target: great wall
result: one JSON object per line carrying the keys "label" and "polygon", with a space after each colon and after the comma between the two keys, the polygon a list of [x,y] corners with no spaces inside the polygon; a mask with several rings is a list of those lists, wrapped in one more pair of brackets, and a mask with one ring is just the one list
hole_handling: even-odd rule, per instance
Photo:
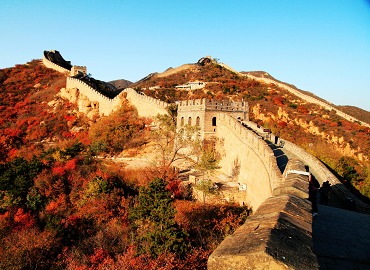
{"label": "great wall", "polygon": [[269,78],[259,77],[249,74],[244,74],[239,72],[235,70],[229,66],[223,63],[219,63],[220,65],[229,70],[241,76],[244,76],[255,80],[266,84],[273,84],[288,91],[294,95],[309,103],[317,104],[318,105],[329,111],[335,111],[337,115],[351,122],[357,122],[364,126],[369,127],[370,127],[370,124],[364,122],[358,119],[343,112],[331,105],[315,98],[305,94],[298,90],[284,83]]}
{"label": "great wall", "polygon": [[[259,126],[248,120],[248,104],[217,104],[208,101],[208,105],[214,109],[207,111],[206,100],[197,101],[183,101],[179,102],[178,124],[184,123],[188,119],[192,125],[199,125],[203,130],[205,138],[207,133],[219,139],[219,148],[221,152],[220,170],[227,175],[231,175],[236,162],[240,167],[240,172],[237,177],[236,181],[246,186],[244,202],[252,206],[254,213],[243,225],[221,243],[211,255],[208,260],[208,270],[237,269],[319,269],[318,261],[312,246],[312,227],[311,204],[307,201],[308,181],[308,176],[295,172],[305,172],[305,165],[309,166],[312,173],[322,182],[328,180],[332,185],[334,192],[344,200],[350,197],[356,204],[356,210],[360,212],[370,214],[370,206],[363,203],[350,193],[330,171],[317,159],[293,143],[285,141],[284,148],[295,155],[299,159],[290,159],[284,171],[279,168],[276,156],[268,141],[258,135]],[[109,115],[120,103],[121,94],[113,99],[106,98],[93,89],[74,79],[67,77],[67,92],[73,92],[77,102],[76,92],[87,97],[88,101],[94,104],[100,115]],[[167,113],[166,108],[169,104],[138,93],[132,89],[124,89],[129,102],[137,108],[139,115],[149,117]],[[65,70],[55,66],[44,60],[44,65],[69,75]],[[66,94],[64,98],[71,98],[71,94]]]}

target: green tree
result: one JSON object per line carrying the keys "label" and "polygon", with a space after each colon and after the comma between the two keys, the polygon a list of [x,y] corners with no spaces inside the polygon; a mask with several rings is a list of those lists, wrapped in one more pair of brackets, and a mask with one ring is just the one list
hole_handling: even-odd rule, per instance
{"label": "green tree", "polygon": [[175,210],[173,206],[173,198],[171,197],[171,193],[166,187],[166,182],[161,179],[157,178],[150,182],[148,187],[142,187],[139,192],[137,203],[134,208],[130,211],[129,218],[133,221],[134,227],[138,237],[136,239],[139,251],[142,253],[148,252],[155,257],[162,253],[169,252],[174,253],[181,256],[186,254],[186,252],[189,246],[186,241],[187,235],[178,225],[174,220],[175,214]]}
{"label": "green tree", "polygon": [[353,185],[357,183],[359,180],[360,176],[357,170],[356,171],[356,166],[358,166],[358,162],[354,159],[350,157],[341,157],[338,162],[338,163],[336,167],[336,171],[346,180]]}
{"label": "green tree", "polygon": [[13,200],[19,198],[21,203],[25,203],[27,194],[30,189],[34,184],[33,180],[41,171],[43,167],[42,163],[35,157],[30,161],[28,161],[22,158],[17,158],[10,162],[0,165],[0,191],[4,191],[11,195]]}

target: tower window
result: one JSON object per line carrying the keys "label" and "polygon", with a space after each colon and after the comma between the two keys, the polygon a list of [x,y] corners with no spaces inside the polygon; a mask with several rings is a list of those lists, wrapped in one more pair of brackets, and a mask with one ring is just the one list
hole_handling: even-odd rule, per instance
{"label": "tower window", "polygon": [[216,126],[216,117],[213,117],[212,120],[212,126]]}
{"label": "tower window", "polygon": [[200,118],[199,115],[196,119],[196,126],[200,126]]}

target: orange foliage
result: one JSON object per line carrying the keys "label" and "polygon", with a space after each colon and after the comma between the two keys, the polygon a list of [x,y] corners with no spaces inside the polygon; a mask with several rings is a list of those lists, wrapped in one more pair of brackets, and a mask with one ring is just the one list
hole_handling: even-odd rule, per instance
{"label": "orange foliage", "polygon": [[23,212],[25,211],[21,208],[19,208],[14,216],[15,228],[17,229],[30,228],[34,226],[35,225],[35,221],[31,214],[29,213]]}

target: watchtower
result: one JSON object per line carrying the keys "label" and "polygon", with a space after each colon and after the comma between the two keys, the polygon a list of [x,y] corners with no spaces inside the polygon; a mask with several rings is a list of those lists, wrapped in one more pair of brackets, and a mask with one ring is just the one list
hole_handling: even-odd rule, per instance
{"label": "watchtower", "polygon": [[71,71],[71,76],[75,76],[76,75],[79,73],[81,73],[85,75],[87,74],[87,70],[86,66],[72,66]]}
{"label": "watchtower", "polygon": [[249,120],[248,110],[249,111],[248,103],[246,102],[222,100],[195,99],[197,100],[191,100],[181,101],[178,103],[178,107],[177,126],[180,127],[185,125],[198,126],[200,129],[200,135],[202,139],[206,139],[216,134],[217,128],[217,118],[219,113],[225,113],[230,115],[237,119],[244,120]]}

